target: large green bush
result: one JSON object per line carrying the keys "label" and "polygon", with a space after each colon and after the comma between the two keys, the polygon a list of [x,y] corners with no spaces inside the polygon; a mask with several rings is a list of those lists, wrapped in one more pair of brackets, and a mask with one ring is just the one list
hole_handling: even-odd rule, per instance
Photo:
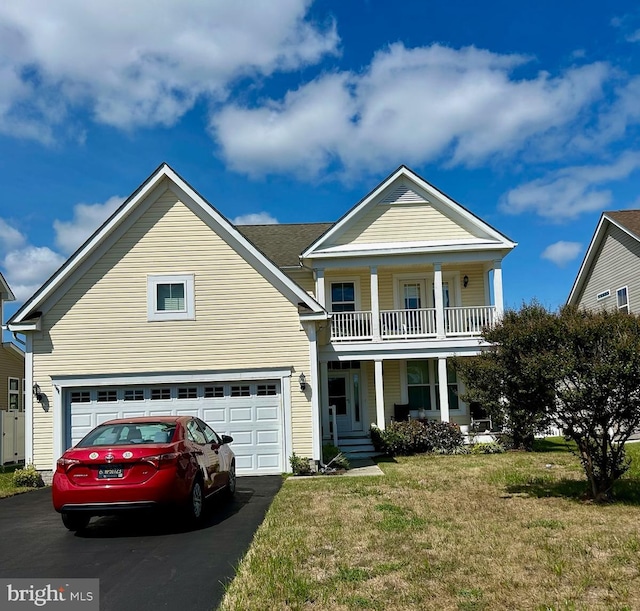
{"label": "large green bush", "polygon": [[40,474],[33,464],[29,464],[24,467],[15,471],[14,472],[12,477],[14,486],[19,487],[23,487],[36,488],[44,486],[44,483]]}
{"label": "large green bush", "polygon": [[409,421],[392,422],[386,429],[382,430],[377,427],[372,427],[371,432],[372,441],[376,451],[392,456],[431,452],[452,454],[458,452],[463,447],[464,439],[457,425],[445,422],[409,420]]}

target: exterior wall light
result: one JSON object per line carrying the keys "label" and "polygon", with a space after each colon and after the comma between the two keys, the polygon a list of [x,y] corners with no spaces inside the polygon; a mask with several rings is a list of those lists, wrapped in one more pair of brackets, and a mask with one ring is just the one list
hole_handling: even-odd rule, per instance
{"label": "exterior wall light", "polygon": [[306,389],[306,378],[304,374],[305,373],[301,373],[299,377],[299,381],[300,389],[303,393]]}
{"label": "exterior wall light", "polygon": [[33,383],[33,395],[36,399],[38,402],[42,404],[45,397],[37,383]]}
{"label": "exterior wall light", "polygon": [[463,285],[465,289],[467,287],[469,282],[469,278],[468,275],[465,275],[463,278]]}

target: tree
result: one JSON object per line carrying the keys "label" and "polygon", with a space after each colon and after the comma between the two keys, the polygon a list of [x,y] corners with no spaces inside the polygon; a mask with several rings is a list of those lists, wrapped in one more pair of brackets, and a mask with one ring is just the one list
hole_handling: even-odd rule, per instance
{"label": "tree", "polygon": [[604,501],[613,497],[613,483],[627,471],[629,465],[625,455],[624,445],[632,433],[640,427],[640,317],[618,311],[613,312],[580,310],[567,305],[559,313],[561,343],[556,358],[557,381],[556,388],[558,407],[555,419],[565,435],[576,443],[579,456],[589,482],[591,494],[596,501]]}
{"label": "tree", "polygon": [[466,392],[462,398],[467,402],[478,402],[496,419],[504,422],[506,429],[512,434],[514,449],[532,449],[535,433],[546,428],[550,423],[555,406],[554,397],[556,350],[559,339],[557,316],[536,302],[529,304],[524,304],[519,311],[509,310],[505,312],[502,320],[492,327],[484,330],[481,337],[493,345],[478,357],[456,358],[456,367],[466,386]]}

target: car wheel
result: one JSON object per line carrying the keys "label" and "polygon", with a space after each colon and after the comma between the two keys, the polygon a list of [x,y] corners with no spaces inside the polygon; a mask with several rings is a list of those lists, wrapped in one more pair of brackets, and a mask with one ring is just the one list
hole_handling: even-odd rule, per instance
{"label": "car wheel", "polygon": [[202,517],[204,506],[204,493],[201,480],[200,479],[196,479],[193,484],[186,507],[187,517],[191,523],[197,523]]}
{"label": "car wheel", "polygon": [[90,520],[90,516],[85,514],[79,513],[72,513],[62,512],[61,515],[62,521],[64,525],[68,530],[72,531],[76,531],[81,530],[87,526]]}
{"label": "car wheel", "polygon": [[228,482],[226,489],[226,493],[228,498],[232,498],[234,495],[236,490],[237,480],[235,464],[235,460],[231,464],[229,469]]}

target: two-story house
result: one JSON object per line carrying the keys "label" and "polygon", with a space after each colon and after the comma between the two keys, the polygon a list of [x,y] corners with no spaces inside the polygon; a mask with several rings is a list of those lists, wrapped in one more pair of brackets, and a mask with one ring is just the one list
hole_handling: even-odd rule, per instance
{"label": "two-story house", "polygon": [[143,414],[196,413],[219,432],[232,435],[239,475],[287,472],[291,453],[320,460],[322,445],[330,440],[347,449],[368,442],[371,423],[384,428],[399,411],[468,425],[471,416],[459,397],[459,385],[450,357],[476,355],[483,347],[479,332],[502,314],[502,260],[516,244],[403,165],[335,223],[235,227],[168,166],[163,164],[11,318],[9,328],[27,335],[27,384],[36,390],[28,412],[27,453],[41,471],[50,470],[61,452],[106,418]]}
{"label": "two-story house", "polygon": [[640,210],[623,210],[619,211],[607,211],[602,214],[571,290],[567,303],[590,309],[620,309],[626,312],[640,313]]}

